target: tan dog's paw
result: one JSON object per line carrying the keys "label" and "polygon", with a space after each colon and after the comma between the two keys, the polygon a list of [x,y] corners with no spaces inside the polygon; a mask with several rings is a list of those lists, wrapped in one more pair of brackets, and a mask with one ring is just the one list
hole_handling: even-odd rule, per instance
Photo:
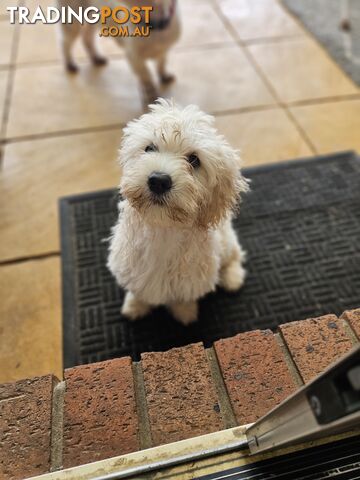
{"label": "tan dog's paw", "polygon": [[71,74],[75,74],[78,73],[79,69],[79,68],[74,62],[70,61],[66,63],[66,68],[67,72]]}
{"label": "tan dog's paw", "polygon": [[188,302],[184,303],[178,303],[169,305],[169,308],[174,317],[181,323],[185,326],[189,325],[197,320],[198,312],[198,307],[197,302]]}
{"label": "tan dog's paw", "polygon": [[107,65],[108,62],[106,58],[100,55],[95,55],[92,57],[92,61],[94,65],[99,67]]}
{"label": "tan dog's paw", "polygon": [[131,292],[127,292],[121,309],[121,313],[129,319],[133,321],[145,316],[150,312],[151,307],[147,304],[137,299]]}
{"label": "tan dog's paw", "polygon": [[246,275],[246,271],[239,262],[235,261],[224,267],[220,275],[220,280],[219,285],[229,292],[234,292],[240,289],[244,284]]}
{"label": "tan dog's paw", "polygon": [[168,85],[174,82],[176,79],[175,75],[170,73],[164,73],[160,75],[160,81],[163,86]]}

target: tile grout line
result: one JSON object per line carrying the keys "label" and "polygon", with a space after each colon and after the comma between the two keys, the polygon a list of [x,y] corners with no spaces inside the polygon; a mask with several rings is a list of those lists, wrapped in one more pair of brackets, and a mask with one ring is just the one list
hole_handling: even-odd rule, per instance
{"label": "tile grout line", "polygon": [[304,33],[296,33],[292,34],[289,34],[265,37],[259,37],[248,39],[244,39],[242,40],[244,44],[248,46],[253,45],[260,45],[275,43],[282,43],[280,42],[295,40],[300,39],[304,37]]}
{"label": "tile grout line", "polygon": [[219,402],[220,410],[223,420],[224,426],[226,429],[234,427],[238,425],[231,403],[221,371],[218,361],[216,353],[214,347],[205,349],[205,351],[210,369],[211,374]]}
{"label": "tile grout line", "polygon": [[291,110],[285,105],[284,104],[283,109],[288,118],[292,123],[295,127],[300,135],[300,136],[305,142],[313,154],[318,155],[319,153],[316,148],[310,137],[305,130],[300,124],[293,113],[292,114]]}
{"label": "tile grout line", "polygon": [[29,256],[19,257],[12,258],[4,260],[0,260],[0,267],[5,266],[23,263],[31,261],[43,260],[44,259],[58,257],[61,255],[61,251],[55,251],[53,252],[49,252],[41,254]]}
{"label": "tile grout line", "polygon": [[214,112],[210,112],[210,115],[212,115],[216,117],[221,116],[228,116],[236,114],[242,114],[254,112],[259,112],[271,110],[279,110],[279,109],[278,105],[274,104],[270,104],[266,105],[258,105],[238,108],[225,110]]}
{"label": "tile grout line", "polygon": [[137,416],[138,426],[138,430],[140,450],[149,448],[153,446],[150,424],[148,413],[145,386],[141,362],[132,362],[132,368],[134,383],[135,397]]}
{"label": "tile grout line", "polygon": [[88,134],[88,133],[105,132],[123,128],[127,124],[123,123],[116,123],[102,126],[86,127],[77,129],[69,130],[60,130],[52,132],[42,133],[38,133],[30,134],[22,136],[5,138],[1,141],[5,144],[9,144],[18,143],[22,142],[55,138],[64,138],[75,135]]}
{"label": "tile grout line", "polygon": [[[36,140],[41,140],[53,138],[59,138],[91,133],[98,132],[105,132],[124,128],[127,123],[117,123],[101,126],[87,127],[76,129],[65,131],[67,130],[62,130],[51,132],[25,135],[25,136],[2,138],[2,144],[10,144]],[[215,112],[208,112],[214,116],[222,116],[234,114],[238,114],[250,112],[263,111],[271,109],[278,109],[279,107],[275,105],[259,105]]]}
{"label": "tile grout line", "polygon": [[341,96],[342,95],[318,98],[312,98],[306,99],[287,102],[286,105],[288,107],[308,106],[325,104],[330,103],[337,103],[351,101],[360,99],[360,92],[355,94],[349,94]]}
{"label": "tile grout line", "polygon": [[220,6],[216,4],[212,5],[226,28],[232,36],[244,53],[247,59],[266,86],[279,107],[282,109],[292,124],[294,125],[300,136],[307,145],[313,154],[317,154],[318,153],[315,147],[309,137],[304,130],[298,123],[293,114],[292,114],[287,106],[278,96],[275,89],[266,75],[256,61],[244,42],[238,35],[236,31],[221,10]]}
{"label": "tile grout line", "polygon": [[50,462],[50,471],[53,472],[61,469],[63,465],[63,435],[64,413],[64,398],[66,387],[65,381],[60,381],[55,386],[53,390],[52,401],[51,428]]}
{"label": "tile grout line", "polygon": [[284,337],[283,336],[281,330],[278,330],[278,332],[274,334],[275,339],[282,352],[286,362],[287,366],[296,386],[299,388],[304,385],[304,381],[298,368],[292,356]]}
{"label": "tile grout line", "polygon": [[[10,63],[8,66],[8,75],[3,115],[1,121],[0,137],[4,139],[6,138],[7,131],[7,127],[10,114],[11,102],[13,92],[16,69],[16,60],[18,52],[20,37],[20,24],[15,24],[10,57]],[[3,160],[0,157],[0,167]],[[19,1],[18,4],[23,2]]]}

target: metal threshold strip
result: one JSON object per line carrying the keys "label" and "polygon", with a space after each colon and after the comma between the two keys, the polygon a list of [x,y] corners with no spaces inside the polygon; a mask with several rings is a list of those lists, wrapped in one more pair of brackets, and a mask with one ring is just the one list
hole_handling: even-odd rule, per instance
{"label": "metal threshold strip", "polygon": [[88,464],[30,478],[34,480],[110,480],[139,477],[144,474],[162,469],[232,452],[237,451],[246,453],[248,444],[245,432],[250,425],[246,425],[184,440],[177,442],[155,447],[125,455],[107,459]]}

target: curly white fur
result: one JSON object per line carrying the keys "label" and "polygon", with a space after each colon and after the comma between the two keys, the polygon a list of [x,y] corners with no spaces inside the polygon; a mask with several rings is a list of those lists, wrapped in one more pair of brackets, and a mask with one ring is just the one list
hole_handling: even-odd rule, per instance
{"label": "curly white fur", "polygon": [[[108,266],[119,284],[128,291],[121,311],[132,320],[144,315],[154,306],[166,305],[177,319],[185,325],[195,321],[197,316],[197,299],[214,290],[218,284],[229,290],[237,290],[242,286],[246,273],[242,266],[244,255],[231,224],[231,213],[238,203],[239,194],[248,189],[248,183],[240,173],[238,152],[232,149],[223,137],[218,135],[213,125],[214,117],[204,114],[194,104],[182,109],[170,101],[160,100],[150,107],[150,112],[139,119],[129,123],[125,129],[120,155],[122,171],[120,190],[124,200],[119,203],[119,219],[113,230],[110,246]],[[148,186],[148,177],[153,171],[167,173],[172,178],[172,187],[159,202]],[[200,166],[194,169],[187,157],[194,152],[200,160]],[[157,151],[145,152],[145,148],[152,143]]]}

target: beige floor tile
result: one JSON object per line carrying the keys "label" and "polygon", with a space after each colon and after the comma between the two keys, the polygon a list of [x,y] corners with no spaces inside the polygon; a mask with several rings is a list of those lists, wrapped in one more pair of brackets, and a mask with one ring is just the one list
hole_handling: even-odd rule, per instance
{"label": "beige floor tile", "polygon": [[303,31],[294,20],[281,6],[276,0],[218,0],[219,5],[224,14],[228,19],[242,40],[250,40],[258,38],[265,38],[278,37],[290,35],[302,35]]}
{"label": "beige floor tile", "polygon": [[[181,5],[190,6],[194,6],[195,3],[194,0],[179,0],[179,3],[181,3]],[[214,2],[214,0],[197,0],[196,3],[196,5],[201,4],[213,4]],[[216,3],[217,0],[215,0]]]}
{"label": "beige floor tile", "polygon": [[0,71],[0,135],[1,137],[2,128],[2,124],[4,108],[6,94],[7,84],[8,75],[8,71],[4,70],[5,71]]}
{"label": "beige floor tile", "polygon": [[300,124],[304,129],[317,149],[321,153],[327,153],[353,149],[360,153],[360,99],[357,100],[327,103],[295,107],[290,109]]}
{"label": "beige floor tile", "polygon": [[26,262],[19,264],[0,267],[0,383],[46,374],[53,373],[61,378],[62,372],[60,295],[60,266],[58,257],[44,260]]}
{"label": "beige floor tile", "polygon": [[40,5],[44,10],[47,6],[55,5],[54,1],[52,0],[22,0],[22,3],[26,5],[29,9],[31,13],[32,12]]}
{"label": "beige floor tile", "polygon": [[173,97],[181,104],[195,103],[209,112],[215,112],[246,107],[254,105],[268,105],[274,103],[273,98],[246,58],[241,49],[237,45],[211,49],[194,50],[173,54],[170,58],[169,69],[176,74],[177,80],[170,88],[163,92],[164,96]]}
{"label": "beige floor tile", "polygon": [[116,161],[121,135],[119,129],[107,132],[96,132],[87,134],[73,135],[67,137],[16,143],[7,145],[5,151],[0,186],[0,229],[1,233],[0,252],[0,260],[32,255],[59,250],[58,209],[58,197],[115,186],[118,184],[120,175]]}
{"label": "beige floor tile", "polygon": [[10,4],[8,0],[0,0],[0,16],[8,16],[8,13],[6,9],[9,6],[16,5],[16,2]]}
{"label": "beige floor tile", "polygon": [[253,45],[248,48],[272,84],[280,98],[286,102],[353,94],[359,91],[353,83],[312,39],[294,39],[282,42]]}
{"label": "beige floor tile", "polygon": [[0,22],[0,66],[8,65],[11,61],[11,52],[15,30],[15,26],[11,24],[5,20]]}
{"label": "beige floor tile", "polygon": [[271,109],[262,111],[250,112],[240,114],[219,116],[216,117],[216,125],[219,130],[228,140],[230,144],[241,150],[242,164],[244,167],[269,163],[312,155],[311,151],[283,110],[279,109]]}
{"label": "beige floor tile", "polygon": [[130,71],[126,60],[114,60],[106,67],[99,69],[86,64],[77,75],[66,74],[62,65],[40,66],[17,69],[15,77],[7,134],[11,137],[70,130],[91,127],[109,125],[120,122],[126,122],[141,113],[141,106],[136,77]]}
{"label": "beige floor tile", "polygon": [[[59,25],[43,24],[28,24],[20,26],[20,36],[18,53],[17,58],[17,63],[29,63],[38,62],[57,61],[62,62],[62,54],[60,48],[59,29]],[[97,42],[99,47],[99,51],[106,56],[123,55],[123,51],[112,38],[98,37]],[[86,59],[88,56],[82,44],[81,38],[78,38],[74,46],[74,58],[81,59]]]}
{"label": "beige floor tile", "polygon": [[218,43],[232,41],[232,37],[223,24],[210,2],[208,3],[203,2],[198,4],[181,3],[182,32],[180,40],[177,45],[177,47],[183,47],[194,46]]}

